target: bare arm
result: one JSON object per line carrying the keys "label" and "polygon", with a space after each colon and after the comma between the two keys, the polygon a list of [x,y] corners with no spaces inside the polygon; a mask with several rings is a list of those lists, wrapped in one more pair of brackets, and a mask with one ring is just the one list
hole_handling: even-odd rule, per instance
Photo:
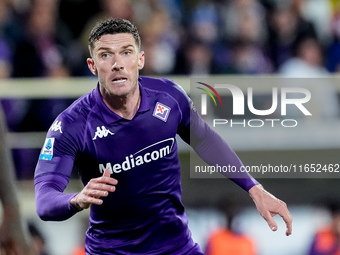
{"label": "bare arm", "polygon": [[3,116],[2,109],[0,109],[0,198],[3,209],[3,216],[0,228],[0,237],[1,245],[6,253],[7,254],[21,255],[28,254],[34,254],[31,249],[30,238],[26,225],[23,221],[20,213],[19,202],[15,182],[14,168],[10,153],[6,139],[6,135],[7,131],[4,117]]}

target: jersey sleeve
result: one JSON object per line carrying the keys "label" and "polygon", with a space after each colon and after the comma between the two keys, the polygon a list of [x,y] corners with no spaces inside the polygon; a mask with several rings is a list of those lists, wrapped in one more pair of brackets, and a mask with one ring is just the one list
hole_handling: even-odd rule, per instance
{"label": "jersey sleeve", "polygon": [[[220,135],[210,128],[206,122],[201,117],[198,113],[194,104],[184,91],[179,89],[178,91],[183,95],[178,96],[182,113],[182,120],[178,129],[178,133],[183,140],[188,143],[201,158],[210,165],[218,165],[222,166],[227,165],[234,166],[240,170],[243,165],[240,159],[228,144],[224,141]],[[234,173],[222,173],[242,188],[247,191],[256,184],[260,184],[248,173],[239,171]]]}
{"label": "jersey sleeve", "polygon": [[50,128],[47,134],[45,142],[41,151],[35,171],[35,178],[34,176],[35,188],[36,210],[40,218],[44,220],[53,220],[57,221],[67,219],[75,214],[78,210],[71,205],[70,201],[76,194],[65,194],[64,191],[69,181],[72,171],[77,153],[82,148],[81,141],[82,141],[81,134],[83,134],[82,130],[79,130],[79,121],[73,119],[69,116],[65,114],[61,114],[55,121]]}

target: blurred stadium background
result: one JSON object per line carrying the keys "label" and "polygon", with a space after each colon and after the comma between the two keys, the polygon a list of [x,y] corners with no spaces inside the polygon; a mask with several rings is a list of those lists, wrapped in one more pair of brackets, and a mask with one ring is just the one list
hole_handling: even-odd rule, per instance
{"label": "blurred stadium background", "polygon": [[[139,26],[146,55],[146,65],[141,74],[173,79],[190,94],[190,78],[199,76],[242,77],[261,76],[268,77],[331,78],[333,94],[338,99],[340,94],[340,84],[337,80],[340,60],[340,0],[196,0],[190,1],[166,0],[0,0],[0,97],[9,129],[9,138],[15,164],[23,213],[27,221],[37,226],[45,238],[48,255],[68,255],[83,242],[83,233],[87,223],[87,212],[82,212],[66,222],[41,222],[35,213],[33,177],[35,165],[47,130],[57,115],[78,97],[95,88],[96,80],[89,72],[86,65],[87,50],[86,39],[90,27],[105,16],[128,18]],[[249,196],[230,181],[223,179],[191,179],[189,171],[189,147],[179,140],[182,167],[183,201],[186,206],[194,239],[204,248],[208,237],[213,231],[223,224],[224,220],[215,207],[216,202],[226,194],[239,202],[243,209],[237,220],[239,229],[254,239],[260,255],[306,255],[315,232],[321,226],[329,222],[330,213],[322,206],[326,199],[339,199],[339,178],[308,178],[260,179],[265,187],[288,204],[293,216],[293,236],[284,237],[284,225],[278,217],[279,230],[273,234],[256,210]],[[257,133],[251,136],[247,131],[229,130],[223,134],[246,165],[258,164],[264,162],[274,164],[288,164],[296,162],[340,163],[339,156],[340,148],[338,104],[332,104],[333,114],[325,111],[323,103],[327,97],[312,101],[313,115],[312,121],[303,122],[303,129],[287,140],[281,139],[285,134],[276,129],[269,134]],[[75,174],[68,191],[77,191],[82,187]],[[278,139],[271,143],[265,142],[267,137]],[[323,88],[310,91],[316,96]],[[270,95],[271,91],[264,89],[263,94]]]}

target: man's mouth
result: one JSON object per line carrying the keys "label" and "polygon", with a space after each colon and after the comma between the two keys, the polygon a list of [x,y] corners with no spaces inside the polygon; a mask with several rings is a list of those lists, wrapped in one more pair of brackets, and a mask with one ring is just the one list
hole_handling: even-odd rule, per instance
{"label": "man's mouth", "polygon": [[124,82],[128,79],[126,78],[115,78],[114,80],[113,78],[113,83],[119,83]]}

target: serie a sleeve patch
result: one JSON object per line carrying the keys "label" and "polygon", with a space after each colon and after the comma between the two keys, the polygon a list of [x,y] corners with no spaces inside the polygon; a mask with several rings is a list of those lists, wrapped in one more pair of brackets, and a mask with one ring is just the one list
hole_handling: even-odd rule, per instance
{"label": "serie a sleeve patch", "polygon": [[45,141],[44,145],[41,151],[39,158],[41,160],[51,160],[53,156],[53,149],[55,138],[46,138]]}

